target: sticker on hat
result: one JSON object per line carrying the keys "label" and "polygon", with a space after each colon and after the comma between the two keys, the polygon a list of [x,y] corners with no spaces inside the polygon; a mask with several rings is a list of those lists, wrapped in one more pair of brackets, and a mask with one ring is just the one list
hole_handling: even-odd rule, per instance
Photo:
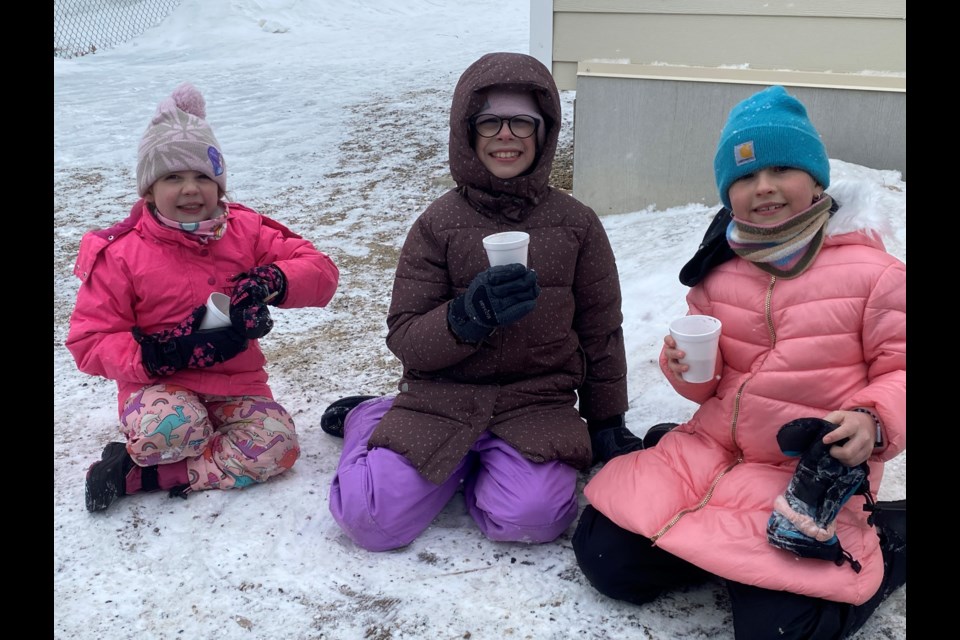
{"label": "sticker on hat", "polygon": [[210,146],[207,151],[208,158],[210,159],[214,172],[214,177],[222,175],[224,171],[222,156],[216,147]]}

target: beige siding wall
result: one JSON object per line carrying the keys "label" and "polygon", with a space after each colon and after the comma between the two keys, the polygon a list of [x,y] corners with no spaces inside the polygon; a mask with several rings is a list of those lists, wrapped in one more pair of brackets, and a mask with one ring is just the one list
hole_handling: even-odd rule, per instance
{"label": "beige siding wall", "polygon": [[[531,0],[531,22],[540,30],[535,41],[531,37],[531,51],[539,57],[547,55],[560,90],[576,90],[577,63],[592,60],[644,64],[659,64],[846,73],[906,73],[906,0],[554,0],[548,17],[544,13],[545,0]],[[552,20],[552,29],[544,35],[543,19]]]}
{"label": "beige siding wall", "polygon": [[717,203],[711,160],[718,134],[732,105],[764,86],[781,83],[806,103],[811,117],[825,139],[829,157],[874,168],[899,171],[906,179],[906,0],[530,0],[531,53],[551,68],[560,90],[576,90],[574,129],[574,195],[601,213],[632,211],[655,205],[662,208],[694,202]]}

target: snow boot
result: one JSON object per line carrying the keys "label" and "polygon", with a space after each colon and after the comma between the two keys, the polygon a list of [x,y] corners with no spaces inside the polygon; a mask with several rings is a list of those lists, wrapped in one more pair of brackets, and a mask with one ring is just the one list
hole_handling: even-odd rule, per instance
{"label": "snow boot", "polygon": [[[829,450],[832,445],[824,445],[822,437],[838,426],[819,418],[800,418],[783,425],[778,432],[777,440],[781,450],[785,455],[801,457],[785,493],[776,498],[773,512],[767,523],[767,536],[769,543],[803,557],[829,560],[838,565],[849,562],[854,571],[860,572],[861,564],[843,550],[835,532],[835,519],[842,506],[856,493],[867,493],[869,506],[872,502],[867,481],[868,468],[865,463],[854,467],[848,467],[830,455]],[[842,445],[843,439],[835,444]]]}
{"label": "snow boot", "polygon": [[591,466],[606,462],[613,458],[624,454],[643,449],[643,441],[629,430],[626,426],[622,415],[599,421],[588,421],[588,426],[592,452],[592,459]]}
{"label": "snow boot", "polygon": [[358,395],[354,396],[350,396],[339,399],[329,405],[325,410],[321,417],[321,429],[328,434],[337,437],[342,438],[344,434],[344,424],[347,414],[351,410],[364,401],[372,399],[378,396],[366,395]]}
{"label": "snow boot", "polygon": [[[119,497],[139,491],[153,491],[159,488],[157,466],[138,467],[127,452],[125,443],[113,442],[107,444],[102,453],[101,460],[91,465],[87,471],[85,485],[85,501],[87,510],[92,512],[105,510]],[[128,490],[128,478],[136,476],[136,485],[134,490]],[[140,473],[130,474],[135,469]]]}
{"label": "snow boot", "polygon": [[666,433],[678,426],[678,423],[660,423],[650,427],[645,434],[643,438],[643,448],[646,449],[653,448]]}
{"label": "snow boot", "polygon": [[895,590],[906,583],[907,550],[906,545],[906,499],[892,501],[880,501],[873,503],[869,502],[864,505],[864,510],[872,512],[868,519],[868,523],[873,524],[876,528],[879,537],[884,566],[884,578],[881,588],[881,600],[885,598]]}
{"label": "snow boot", "polygon": [[126,495],[125,480],[127,474],[134,465],[132,458],[127,454],[125,443],[117,442],[110,442],[104,449],[101,456],[101,460],[91,465],[87,470],[85,485],[85,501],[87,510],[91,512],[105,510],[120,496]]}

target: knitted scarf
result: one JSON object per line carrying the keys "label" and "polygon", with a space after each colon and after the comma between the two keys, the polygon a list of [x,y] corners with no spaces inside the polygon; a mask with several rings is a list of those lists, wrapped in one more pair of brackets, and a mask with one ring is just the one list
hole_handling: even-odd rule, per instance
{"label": "knitted scarf", "polygon": [[817,255],[823,243],[825,222],[830,218],[831,198],[826,193],[810,207],[783,221],[770,225],[751,224],[733,217],[727,228],[727,242],[736,254],[771,274],[788,280],[803,273]]}
{"label": "knitted scarf", "polygon": [[227,225],[227,215],[225,210],[222,210],[220,214],[216,217],[201,221],[195,222],[180,222],[164,217],[155,207],[151,206],[150,209],[158,221],[165,226],[176,229],[178,229],[196,236],[196,239],[203,244],[207,244],[211,238],[217,240],[221,238],[226,231]]}

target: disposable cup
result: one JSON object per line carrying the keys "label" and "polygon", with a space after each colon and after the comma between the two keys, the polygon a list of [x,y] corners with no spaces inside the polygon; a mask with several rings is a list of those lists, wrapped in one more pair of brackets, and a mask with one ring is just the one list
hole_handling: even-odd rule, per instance
{"label": "disposable cup", "polygon": [[483,238],[483,244],[488,256],[490,265],[494,266],[518,263],[527,266],[528,245],[530,237],[528,233],[517,231],[511,231],[493,234]]}
{"label": "disposable cup", "polygon": [[703,315],[688,315],[676,319],[670,323],[669,330],[671,335],[677,343],[677,348],[685,352],[685,357],[680,359],[680,363],[688,365],[689,369],[681,375],[686,382],[700,383],[711,380],[714,374],[721,330],[721,322],[714,317]]}
{"label": "disposable cup", "polygon": [[207,311],[199,327],[199,330],[211,330],[224,327],[231,325],[229,313],[230,303],[230,297],[224,293],[218,292],[212,292],[208,298],[207,305]]}

